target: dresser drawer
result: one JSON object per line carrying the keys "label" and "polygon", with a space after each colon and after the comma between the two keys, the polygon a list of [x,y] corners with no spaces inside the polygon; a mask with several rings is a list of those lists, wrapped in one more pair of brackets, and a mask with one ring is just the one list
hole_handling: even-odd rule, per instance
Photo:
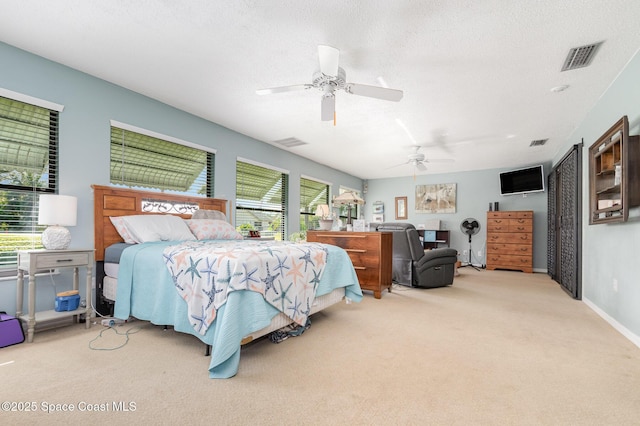
{"label": "dresser drawer", "polygon": [[355,234],[352,232],[336,232],[337,235],[319,233],[311,240],[308,238],[309,241],[314,241],[334,245],[345,249],[347,248],[355,250],[377,250],[380,241],[373,236],[364,235],[363,233]]}
{"label": "dresser drawer", "polygon": [[532,219],[524,218],[506,219],[494,218],[487,220],[487,230],[489,233],[494,232],[532,232],[533,226]]}
{"label": "dresser drawer", "polygon": [[368,290],[372,290],[378,286],[379,275],[377,270],[373,268],[363,267],[354,267],[361,288]]}
{"label": "dresser drawer", "polygon": [[496,254],[490,253],[487,257],[487,264],[495,268],[516,266],[528,267],[532,267],[532,258],[530,255],[526,256],[511,255],[505,254]]}
{"label": "dresser drawer", "polygon": [[532,233],[493,233],[488,235],[487,236],[487,244],[495,243],[512,244],[532,244]]}
{"label": "dresser drawer", "polygon": [[521,219],[509,219],[509,231],[518,233],[519,232],[532,233],[533,228],[533,224],[531,219],[519,218]]}
{"label": "dresser drawer", "polygon": [[487,212],[487,218],[497,218],[501,219],[518,218],[533,218],[533,211],[496,211],[492,212]]}
{"label": "dresser drawer", "polygon": [[379,256],[377,250],[355,249],[349,248],[344,249],[349,256],[355,268],[359,266],[363,267],[377,268],[379,264]]}
{"label": "dresser drawer", "polygon": [[532,244],[507,244],[487,243],[487,254],[490,255],[507,254],[527,256],[532,256]]}
{"label": "dresser drawer", "polygon": [[88,265],[90,255],[86,253],[52,253],[50,254],[41,254],[37,256],[36,263],[36,269],[52,269],[65,266],[84,266]]}
{"label": "dresser drawer", "polygon": [[64,267],[87,266],[93,262],[93,257],[91,252],[83,251],[69,251],[61,250],[55,251],[36,250],[32,251],[22,251],[18,252],[18,265],[21,270],[26,271],[30,271],[33,263],[33,272],[38,271],[44,271]]}

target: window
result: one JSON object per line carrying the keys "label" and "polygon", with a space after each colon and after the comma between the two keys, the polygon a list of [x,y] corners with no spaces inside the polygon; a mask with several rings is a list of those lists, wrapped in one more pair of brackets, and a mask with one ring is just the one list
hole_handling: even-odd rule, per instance
{"label": "window", "polygon": [[213,197],[213,183],[214,151],[166,136],[160,135],[130,126],[112,122],[111,130],[110,169],[110,180],[112,184],[136,188],[143,188],[151,190],[209,197]]}
{"label": "window", "polygon": [[238,160],[236,164],[236,215],[235,222],[237,228],[243,235],[247,235],[249,230],[258,230],[263,237],[273,237],[277,240],[286,240],[286,220],[287,214],[286,210],[287,200],[288,175],[286,171],[277,170],[245,160]]}
{"label": "window", "polygon": [[315,215],[317,206],[321,204],[329,205],[329,184],[321,182],[308,178],[303,177],[300,181],[300,231],[306,231],[312,229],[318,229],[319,225],[318,222],[320,218]]}
{"label": "window", "polygon": [[60,107],[56,110],[0,96],[0,230],[0,277],[15,274],[18,250],[41,248],[41,234],[45,227],[37,225],[38,197],[40,193],[55,193],[57,188],[58,140],[58,120]]}

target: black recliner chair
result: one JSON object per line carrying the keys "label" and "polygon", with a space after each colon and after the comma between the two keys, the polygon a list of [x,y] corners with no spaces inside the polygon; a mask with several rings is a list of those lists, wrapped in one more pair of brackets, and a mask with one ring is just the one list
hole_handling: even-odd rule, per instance
{"label": "black recliner chair", "polygon": [[392,278],[393,282],[412,287],[431,288],[447,286],[453,283],[457,258],[457,250],[450,248],[439,248],[425,251],[420,241],[418,232],[412,223],[382,223],[376,227],[378,231],[393,232],[393,255]]}

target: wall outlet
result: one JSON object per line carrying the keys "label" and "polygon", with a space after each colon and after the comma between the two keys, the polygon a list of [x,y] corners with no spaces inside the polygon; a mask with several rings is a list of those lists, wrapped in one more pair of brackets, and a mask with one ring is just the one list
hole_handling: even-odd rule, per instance
{"label": "wall outlet", "polygon": [[618,280],[615,278],[614,278],[612,283],[613,291],[617,293],[618,291]]}
{"label": "wall outlet", "polygon": [[480,258],[483,256],[483,251],[481,250],[480,249],[477,253]]}
{"label": "wall outlet", "polygon": [[463,255],[466,256],[467,256],[468,252],[466,249],[464,250],[463,251]]}

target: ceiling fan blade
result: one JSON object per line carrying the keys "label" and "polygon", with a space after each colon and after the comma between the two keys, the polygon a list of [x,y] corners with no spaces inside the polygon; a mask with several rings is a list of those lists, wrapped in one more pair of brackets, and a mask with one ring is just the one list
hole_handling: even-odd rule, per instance
{"label": "ceiling fan blade", "polygon": [[319,45],[318,48],[320,71],[325,75],[335,77],[338,73],[339,50],[333,47],[325,45]]}
{"label": "ceiling fan blade", "polygon": [[390,101],[400,101],[404,95],[402,90],[391,89],[382,87],[359,84],[351,83],[346,84],[344,89],[347,93]]}
{"label": "ceiling fan blade", "polygon": [[384,170],[389,169],[402,166],[409,164],[410,164],[410,161],[408,161],[398,164],[396,164],[392,166],[385,168],[386,169]]}
{"label": "ceiling fan blade", "polygon": [[321,112],[321,121],[334,121],[335,103],[335,97],[332,93],[331,95],[325,95],[322,97]]}
{"label": "ceiling fan blade", "polygon": [[256,94],[261,95],[271,94],[278,93],[294,91],[308,89],[314,86],[310,84],[297,84],[299,85],[294,85],[262,89],[256,90]]}
{"label": "ceiling fan blade", "polygon": [[427,168],[423,162],[417,162],[416,165],[416,169],[420,171],[426,171],[427,169]]}
{"label": "ceiling fan blade", "polygon": [[431,163],[451,163],[456,161],[453,159],[435,159],[429,158],[424,161]]}

